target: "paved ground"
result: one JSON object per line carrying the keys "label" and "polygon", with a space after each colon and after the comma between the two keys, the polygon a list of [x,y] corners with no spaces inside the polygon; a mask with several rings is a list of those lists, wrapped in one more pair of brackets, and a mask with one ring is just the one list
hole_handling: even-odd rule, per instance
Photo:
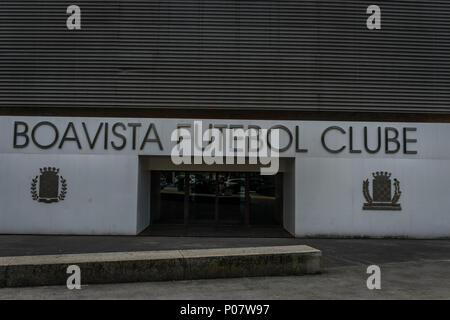
{"label": "paved ground", "polygon": [[49,287],[6,289],[0,289],[0,299],[171,299],[203,300],[212,299],[228,299],[232,300],[241,299],[450,299],[450,260],[445,261],[436,261],[406,262],[381,265],[381,290],[368,290],[366,286],[367,275],[365,266],[342,267],[327,269],[324,274],[313,276],[229,279],[184,281],[83,286],[81,290],[71,291],[63,287]]}
{"label": "paved ground", "polygon": [[232,238],[180,237],[153,237],[91,236],[20,236],[5,235],[0,237],[0,256],[46,255],[51,254],[144,251],[182,249],[196,249],[238,247],[271,246],[305,244],[323,251],[324,268],[332,267],[402,262],[428,260],[443,260],[450,259],[450,240],[409,240],[387,239],[306,239],[284,238]]}
{"label": "paved ground", "polygon": [[[55,299],[211,299],[356,299],[360,298],[389,299],[450,299],[450,240],[331,239],[321,239],[209,238],[132,237],[74,237],[22,236],[0,236],[0,256],[36,254],[103,252],[138,250],[163,250],[181,248],[207,248],[305,244],[322,250],[324,258],[324,274],[316,276],[232,279],[130,284],[84,286],[82,290],[74,292],[62,287],[51,287],[8,289],[0,289],[0,299]],[[366,267],[373,264],[380,265],[382,272],[382,290],[369,291],[366,286]]]}

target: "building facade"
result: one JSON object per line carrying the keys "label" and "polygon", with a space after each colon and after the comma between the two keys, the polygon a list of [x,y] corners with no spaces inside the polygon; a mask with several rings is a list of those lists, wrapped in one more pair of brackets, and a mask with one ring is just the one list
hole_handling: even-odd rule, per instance
{"label": "building facade", "polygon": [[[378,29],[367,28],[371,1],[198,1],[78,1],[80,28],[68,29],[71,1],[1,1],[0,41],[0,234],[91,234],[136,235],[155,226],[160,230],[174,226],[278,226],[294,236],[443,238],[450,236],[450,87],[450,26],[446,22],[450,14],[450,5],[439,1],[378,1],[381,23]],[[279,130],[279,168],[275,175],[263,175],[260,170],[268,164],[250,162],[222,164],[193,163],[176,164],[171,156],[178,141],[171,138],[175,130],[183,128],[194,135],[196,122],[206,128]]]}

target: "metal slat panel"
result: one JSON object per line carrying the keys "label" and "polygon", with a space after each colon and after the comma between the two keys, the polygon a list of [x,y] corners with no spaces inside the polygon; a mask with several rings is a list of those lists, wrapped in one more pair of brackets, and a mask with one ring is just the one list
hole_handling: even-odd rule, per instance
{"label": "metal slat panel", "polygon": [[1,0],[0,5],[0,107],[61,107],[237,109],[263,109],[428,112],[450,112],[450,1],[376,1],[382,9],[382,30],[370,31],[366,29],[366,9],[373,1],[229,0],[179,0],[75,1],[82,8],[82,31],[66,30],[66,9],[73,1],[13,1]]}

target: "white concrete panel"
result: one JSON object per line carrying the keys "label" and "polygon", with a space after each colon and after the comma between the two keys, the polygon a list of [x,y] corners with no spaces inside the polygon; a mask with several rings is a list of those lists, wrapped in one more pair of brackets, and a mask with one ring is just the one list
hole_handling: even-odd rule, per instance
{"label": "white concrete panel", "polygon": [[[296,236],[359,236],[382,237],[388,236],[421,238],[450,237],[450,165],[448,160],[386,160],[358,159],[296,158]],[[392,178],[397,178],[400,182],[400,187],[402,194],[399,202],[402,207],[402,211],[362,210],[365,200],[362,191],[362,181],[368,178],[372,186],[372,179],[371,172],[386,171],[392,173]]]}
{"label": "white concrete panel", "polygon": [[[137,208],[137,177],[138,167],[137,158],[128,156],[50,155],[0,154],[0,193],[1,197],[0,218],[0,233],[31,234],[127,234],[132,235],[136,234]],[[31,182],[34,177],[40,175],[39,169],[47,166],[60,168],[60,175],[66,179],[68,191],[65,199],[57,203],[43,203],[33,200],[30,193]]]}
{"label": "white concrete panel", "polygon": [[140,158],[139,161],[138,191],[138,197],[137,228],[136,233],[139,233],[148,227],[150,223],[150,171],[146,170],[146,160]]}
{"label": "white concrete panel", "polygon": [[295,159],[289,159],[291,160],[286,162],[286,170],[283,174],[283,226],[287,231],[293,235],[295,235],[295,215],[296,195],[295,172]]}

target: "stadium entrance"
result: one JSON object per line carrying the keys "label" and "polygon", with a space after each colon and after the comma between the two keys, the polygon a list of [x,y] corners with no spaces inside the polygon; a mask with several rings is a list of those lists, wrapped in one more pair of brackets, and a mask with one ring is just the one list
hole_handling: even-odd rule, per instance
{"label": "stadium entrance", "polygon": [[252,227],[252,230],[272,229],[278,232],[282,230],[283,220],[283,177],[282,173],[272,176],[264,176],[257,172],[200,172],[178,171],[151,171],[150,201],[151,205],[150,212],[151,226],[145,233],[154,231],[167,234],[171,230],[182,230],[181,226],[195,230],[195,234],[202,234],[209,231],[219,232],[227,230],[250,230],[242,227]]}

